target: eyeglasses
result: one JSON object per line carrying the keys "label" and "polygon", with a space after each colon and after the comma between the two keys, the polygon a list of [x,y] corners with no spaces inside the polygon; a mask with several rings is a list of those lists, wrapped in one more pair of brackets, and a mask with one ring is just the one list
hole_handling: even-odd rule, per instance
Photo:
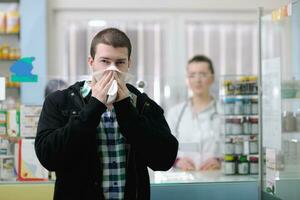
{"label": "eyeglasses", "polygon": [[198,78],[201,79],[205,79],[210,77],[214,74],[208,73],[190,73],[192,74],[188,74],[187,77],[190,79],[194,79]]}

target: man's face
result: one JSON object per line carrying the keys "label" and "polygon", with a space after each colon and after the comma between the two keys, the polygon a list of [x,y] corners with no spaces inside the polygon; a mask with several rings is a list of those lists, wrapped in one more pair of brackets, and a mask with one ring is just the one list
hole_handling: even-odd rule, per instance
{"label": "man's face", "polygon": [[191,62],[187,67],[187,75],[188,85],[195,95],[200,95],[207,94],[209,91],[209,89],[212,84],[214,80],[214,77],[209,68],[209,64],[206,62]]}
{"label": "man's face", "polygon": [[116,66],[119,70],[123,72],[127,72],[130,65],[130,60],[128,57],[128,49],[125,47],[119,47],[115,48],[112,46],[100,43],[96,46],[96,49],[94,59],[90,56],[88,61],[93,71],[97,71],[101,70],[102,71],[106,69],[110,66],[112,65]]}

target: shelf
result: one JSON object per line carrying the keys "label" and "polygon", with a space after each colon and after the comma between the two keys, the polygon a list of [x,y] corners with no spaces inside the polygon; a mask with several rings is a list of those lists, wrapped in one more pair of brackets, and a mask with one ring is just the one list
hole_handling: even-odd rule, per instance
{"label": "shelf", "polygon": [[9,62],[14,62],[18,60],[19,59],[0,59],[0,61]]}
{"label": "shelf", "polygon": [[17,33],[0,33],[0,36],[19,36],[20,33],[19,32]]}
{"label": "shelf", "polygon": [[248,117],[257,118],[260,116],[256,115],[248,115],[244,114],[246,115],[220,115],[224,118],[241,118]]}
{"label": "shelf", "polygon": [[226,95],[222,94],[220,95],[221,99],[228,98],[244,99],[257,99],[258,97],[258,95],[257,94],[249,95]]}
{"label": "shelf", "polygon": [[0,135],[0,138],[8,140],[10,142],[17,143],[19,139],[19,137],[15,137],[6,135]]}
{"label": "shelf", "polygon": [[300,102],[300,98],[282,98],[282,101],[289,102]]}
{"label": "shelf", "polygon": [[242,139],[244,141],[249,141],[258,140],[258,134],[244,135],[246,134],[240,135],[242,134],[236,135],[230,135],[226,134],[225,136],[228,140],[228,138],[232,138],[234,140],[238,139]]}
{"label": "shelf", "polygon": [[300,131],[296,132],[282,132],[282,138],[285,140],[296,140],[300,141]]}

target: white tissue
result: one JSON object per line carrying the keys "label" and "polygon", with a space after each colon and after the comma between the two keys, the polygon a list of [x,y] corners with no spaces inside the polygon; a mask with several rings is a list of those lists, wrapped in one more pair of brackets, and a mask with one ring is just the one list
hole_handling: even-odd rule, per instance
{"label": "white tissue", "polygon": [[124,81],[126,83],[130,81],[133,76],[127,72],[123,72],[118,69],[117,68],[116,66],[112,65],[110,66],[104,70],[102,70],[94,71],[92,75],[96,81],[100,81],[104,74],[104,72],[109,71],[113,71],[117,72],[118,76],[119,74],[120,79]]}
{"label": "white tissue", "polygon": [[[94,71],[92,75],[96,81],[100,81],[104,74],[104,72],[109,71],[114,71],[117,73],[121,80],[122,80],[126,83],[129,82],[132,77],[132,75],[126,72],[123,72],[118,69],[117,68],[116,66],[112,65],[110,66],[104,70],[102,70]],[[115,101],[117,97],[118,85],[116,80],[113,80],[113,81],[108,91],[107,96],[106,104],[109,104]]]}
{"label": "white tissue", "polygon": [[106,103],[109,104],[113,102],[113,100],[114,102],[117,96],[118,86],[116,79],[115,81],[114,79],[109,89],[107,94],[107,98]]}

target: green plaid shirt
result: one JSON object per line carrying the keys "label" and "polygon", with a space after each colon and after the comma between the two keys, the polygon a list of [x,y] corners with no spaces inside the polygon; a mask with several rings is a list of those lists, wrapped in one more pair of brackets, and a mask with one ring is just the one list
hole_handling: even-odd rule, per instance
{"label": "green plaid shirt", "polygon": [[[116,116],[114,109],[110,110],[107,109],[102,115],[101,118],[100,123],[97,129],[97,133],[98,152],[101,159],[101,164],[103,169],[102,174],[102,187],[104,195],[106,200],[120,200],[124,199],[125,183],[125,178],[126,172],[125,168],[126,162],[126,152],[125,139],[120,132],[119,126],[117,121]],[[86,81],[81,90],[82,96],[85,97],[88,95],[91,89]]]}

